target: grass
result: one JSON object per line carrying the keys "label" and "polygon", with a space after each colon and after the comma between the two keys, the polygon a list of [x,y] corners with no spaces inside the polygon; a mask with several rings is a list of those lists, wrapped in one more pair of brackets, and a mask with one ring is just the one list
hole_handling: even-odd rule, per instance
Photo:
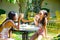
{"label": "grass", "polygon": [[[22,40],[22,36],[20,32],[13,32],[13,37],[12,38],[14,38],[15,40]],[[54,39],[54,37],[56,37],[57,36],[57,33],[48,32],[48,37],[49,37],[49,39],[51,39],[51,40]],[[29,35],[29,39],[34,33],[31,33]],[[48,40],[45,38],[42,39],[42,40]],[[56,39],[56,38],[55,39]]]}
{"label": "grass", "polygon": [[[15,40],[22,40],[22,36],[20,32],[13,32],[13,35],[12,38],[14,38]],[[48,32],[48,37],[49,37],[49,39],[51,39],[52,40],[55,37],[57,36],[57,33],[56,32],[53,32],[54,30],[52,30],[52,32],[49,30],[50,32]],[[34,33],[29,33],[29,39]],[[46,38],[44,38],[42,40],[47,40]],[[55,30],[55,31],[57,31]],[[52,36],[52,35],[54,35]]]}

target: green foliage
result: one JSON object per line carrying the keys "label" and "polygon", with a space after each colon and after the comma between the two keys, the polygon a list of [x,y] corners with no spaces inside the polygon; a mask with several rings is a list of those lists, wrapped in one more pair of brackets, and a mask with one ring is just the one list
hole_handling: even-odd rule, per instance
{"label": "green foliage", "polygon": [[15,4],[17,0],[6,0],[10,2],[10,3],[14,3]]}
{"label": "green foliage", "polygon": [[13,32],[12,37],[13,39],[18,40],[22,40],[22,35],[21,34],[23,33],[19,32]]}
{"label": "green foliage", "polygon": [[28,20],[30,20],[34,21],[34,16],[37,14],[33,12],[28,12]]}
{"label": "green foliage", "polygon": [[53,40],[60,40],[60,37],[53,37]]}
{"label": "green foliage", "polygon": [[0,15],[3,14],[5,14],[6,11],[2,9],[0,9]]}
{"label": "green foliage", "polygon": [[40,11],[41,7],[41,2],[44,0],[32,0],[30,4],[29,2],[27,3],[28,11],[32,11],[36,13],[38,13]]}
{"label": "green foliage", "polygon": [[2,24],[3,20],[4,22],[6,18],[6,14],[1,14],[0,17],[0,24]]}

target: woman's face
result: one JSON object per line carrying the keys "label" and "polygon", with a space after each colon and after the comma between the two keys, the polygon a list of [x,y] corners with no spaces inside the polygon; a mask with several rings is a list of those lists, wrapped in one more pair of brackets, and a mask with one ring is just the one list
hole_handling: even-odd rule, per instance
{"label": "woman's face", "polygon": [[18,19],[16,17],[16,14],[13,18],[13,20],[14,20]]}
{"label": "woman's face", "polygon": [[17,12],[13,18],[15,20],[19,19],[18,18]]}
{"label": "woman's face", "polygon": [[43,19],[44,15],[44,13],[40,11],[39,14],[41,21]]}

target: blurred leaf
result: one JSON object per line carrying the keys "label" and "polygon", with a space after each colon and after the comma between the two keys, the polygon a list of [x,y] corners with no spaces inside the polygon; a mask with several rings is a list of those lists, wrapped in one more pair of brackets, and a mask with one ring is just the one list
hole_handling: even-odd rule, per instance
{"label": "blurred leaf", "polygon": [[2,9],[0,9],[0,15],[3,14],[5,14],[6,11]]}

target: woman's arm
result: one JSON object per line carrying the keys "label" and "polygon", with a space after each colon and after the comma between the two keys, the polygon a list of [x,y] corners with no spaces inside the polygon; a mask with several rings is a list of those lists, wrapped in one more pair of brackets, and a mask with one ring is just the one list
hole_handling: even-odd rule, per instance
{"label": "woman's arm", "polygon": [[4,27],[7,27],[5,28],[9,27],[10,29],[10,27],[17,28],[18,30],[18,26],[11,20],[8,20],[4,25]]}
{"label": "woman's arm", "polygon": [[44,30],[45,30],[45,38],[47,35],[47,26],[46,28],[47,24],[47,18],[45,18]]}
{"label": "woman's arm", "polygon": [[39,19],[35,17],[37,16],[34,17],[34,22],[37,27],[39,24],[37,19]]}
{"label": "woman's arm", "polygon": [[18,30],[20,26],[20,24],[21,16],[19,16],[18,19]]}
{"label": "woman's arm", "polygon": [[22,22],[26,23],[27,22],[33,22],[29,20],[22,19]]}

